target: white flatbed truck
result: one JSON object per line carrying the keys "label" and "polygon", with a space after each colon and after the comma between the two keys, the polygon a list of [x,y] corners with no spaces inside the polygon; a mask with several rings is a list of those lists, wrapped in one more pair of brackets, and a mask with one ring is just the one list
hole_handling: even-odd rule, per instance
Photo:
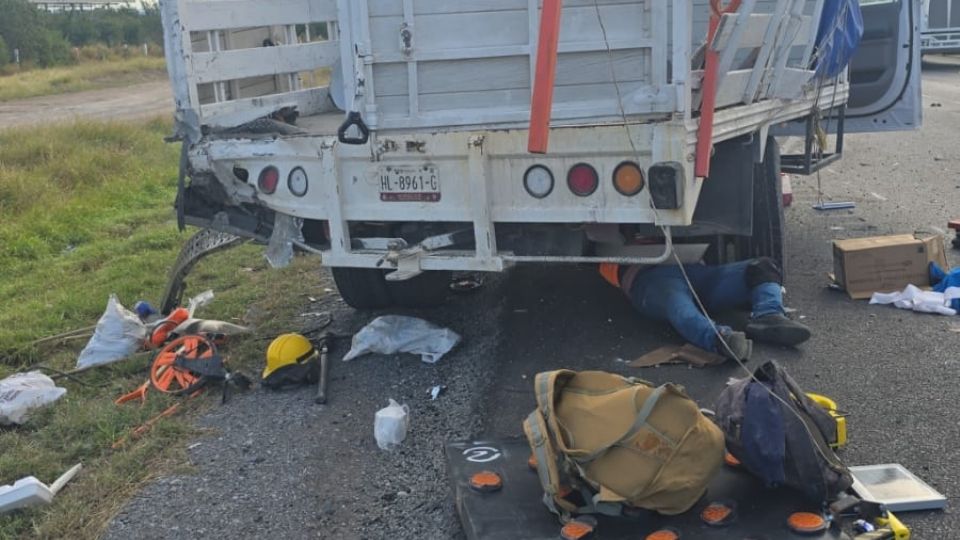
{"label": "white flatbed truck", "polygon": [[[168,66],[176,103],[176,139],[184,142],[177,210],[181,222],[266,242],[269,259],[282,265],[292,249],[315,254],[330,268],[345,301],[358,308],[429,304],[443,297],[452,271],[502,271],[517,263],[659,263],[669,258],[676,244],[707,244],[707,259],[717,262],[757,255],[783,257],[782,169],[808,174],[840,157],[843,133],[918,128],[920,123],[918,0],[898,0],[863,6],[867,32],[849,71],[829,81],[815,75],[818,29],[825,0],[744,0],[735,11],[716,16],[719,27],[710,45],[718,64],[709,177],[695,175],[708,22],[713,15],[709,0],[564,0],[546,154],[527,152],[543,0],[161,0]],[[804,154],[780,157],[776,136],[802,135]],[[837,151],[818,147],[826,131],[836,132]],[[636,247],[637,238],[665,237],[657,246]]]}
{"label": "white flatbed truck", "polygon": [[960,54],[960,0],[923,0],[921,19],[921,54]]}

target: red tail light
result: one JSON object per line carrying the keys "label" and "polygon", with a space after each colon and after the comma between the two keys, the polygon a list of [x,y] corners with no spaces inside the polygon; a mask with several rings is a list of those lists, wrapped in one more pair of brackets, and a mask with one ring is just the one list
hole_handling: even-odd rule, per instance
{"label": "red tail light", "polygon": [[595,192],[599,184],[599,178],[596,170],[591,166],[585,163],[580,163],[572,167],[568,173],[568,187],[575,195],[583,197],[589,196]]}
{"label": "red tail light", "polygon": [[276,190],[279,183],[280,176],[277,168],[273,166],[268,166],[261,171],[258,180],[258,186],[261,192],[268,194],[273,194]]}

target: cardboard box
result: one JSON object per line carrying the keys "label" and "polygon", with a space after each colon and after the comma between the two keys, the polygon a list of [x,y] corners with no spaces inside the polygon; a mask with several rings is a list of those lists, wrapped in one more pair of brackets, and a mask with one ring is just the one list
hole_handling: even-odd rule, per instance
{"label": "cardboard box", "polygon": [[920,287],[930,287],[929,272],[929,262],[935,262],[943,268],[948,269],[943,238],[939,235],[916,237],[912,235],[895,235],[879,237],[859,238],[834,241],[834,281],[854,299],[870,298],[874,292],[889,292],[900,291],[910,284]]}

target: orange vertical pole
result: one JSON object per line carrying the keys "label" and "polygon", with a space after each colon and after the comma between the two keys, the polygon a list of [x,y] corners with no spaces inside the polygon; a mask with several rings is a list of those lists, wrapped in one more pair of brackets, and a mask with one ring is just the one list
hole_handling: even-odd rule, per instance
{"label": "orange vertical pole", "polygon": [[528,147],[529,153],[545,154],[547,151],[558,55],[558,50],[562,5],[562,0],[544,0],[541,14],[534,86],[532,97]]}
{"label": "orange vertical pole", "polygon": [[722,14],[734,12],[740,7],[741,0],[731,0],[725,8],[721,6],[721,0],[711,0],[711,16],[709,24],[705,53],[705,64],[701,92],[700,123],[698,129],[695,166],[695,176],[705,178],[709,176],[712,146],[713,126],[716,103],[719,62],[719,54],[712,49],[712,44],[717,32]]}

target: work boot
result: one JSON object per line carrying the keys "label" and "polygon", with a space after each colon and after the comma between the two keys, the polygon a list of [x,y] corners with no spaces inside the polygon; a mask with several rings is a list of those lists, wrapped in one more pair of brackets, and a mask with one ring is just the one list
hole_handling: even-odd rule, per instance
{"label": "work boot", "polygon": [[811,330],[806,326],[790,319],[782,314],[776,313],[753,319],[749,322],[746,328],[746,335],[752,339],[761,342],[785,346],[795,346],[808,340],[811,336]]}
{"label": "work boot", "polygon": [[752,353],[752,342],[743,332],[731,331],[723,335],[723,339],[726,343],[725,347],[718,337],[717,344],[717,351],[723,356],[730,359],[745,361],[749,360]]}

